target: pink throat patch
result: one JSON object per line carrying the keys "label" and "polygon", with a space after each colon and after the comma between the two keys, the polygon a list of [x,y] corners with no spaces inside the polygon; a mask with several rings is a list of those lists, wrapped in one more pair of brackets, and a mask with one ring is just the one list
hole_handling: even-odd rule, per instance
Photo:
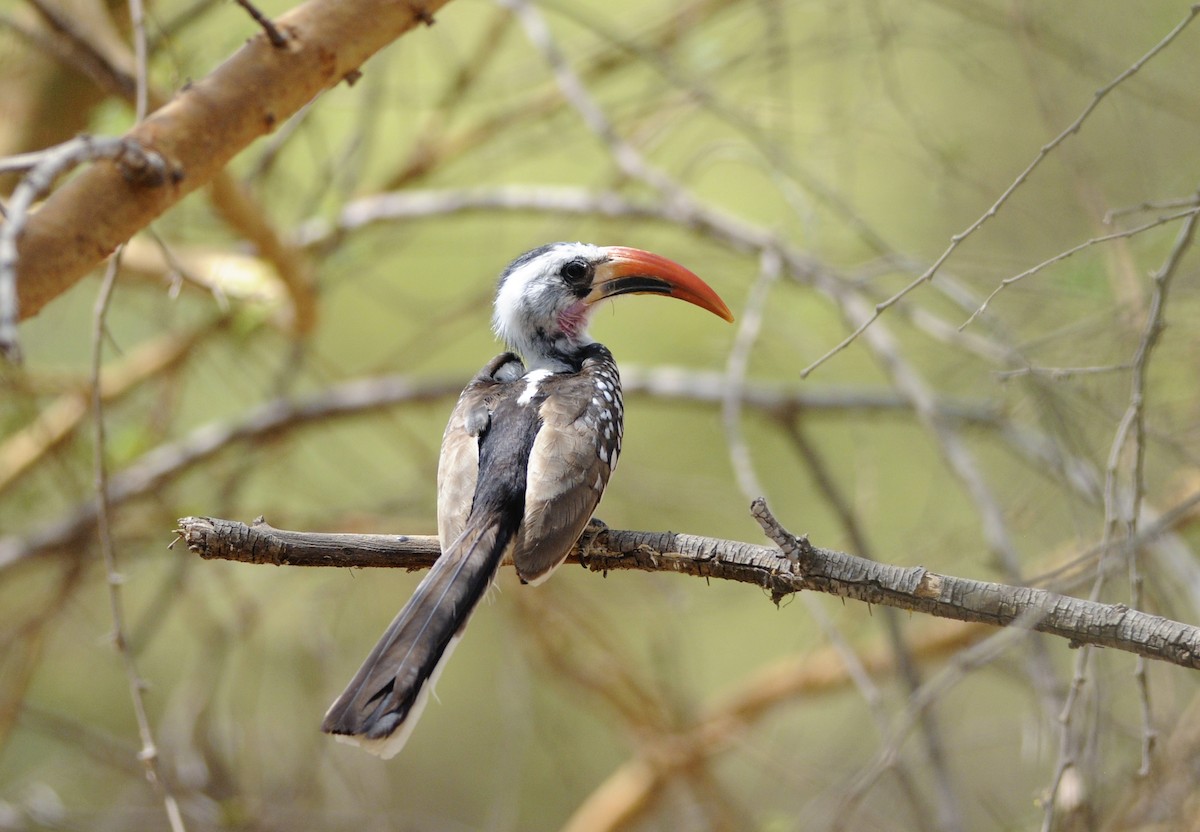
{"label": "pink throat patch", "polygon": [[559,315],[558,322],[559,327],[569,338],[576,338],[586,325],[588,313],[588,305],[582,301],[578,301]]}

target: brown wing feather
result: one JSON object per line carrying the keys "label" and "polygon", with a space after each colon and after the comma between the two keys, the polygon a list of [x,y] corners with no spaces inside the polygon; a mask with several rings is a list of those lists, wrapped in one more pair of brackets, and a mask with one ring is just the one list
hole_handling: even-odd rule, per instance
{"label": "brown wing feather", "polygon": [[472,506],[477,483],[479,458],[478,436],[486,429],[490,417],[491,401],[502,384],[520,377],[525,368],[513,353],[503,353],[492,359],[463,390],[447,424],[442,441],[438,470],[438,522],[439,538],[443,551],[462,533]]}
{"label": "brown wing feather", "polygon": [[[535,584],[547,578],[563,560],[586,526],[598,504],[608,481],[619,450],[619,382],[606,388],[618,394],[617,409],[597,394],[595,368],[586,365],[581,373],[547,380],[548,396],[541,406],[542,427],[534,441],[528,469],[525,517],[511,556],[522,581]],[[603,369],[615,380],[615,367],[610,364]]]}
{"label": "brown wing feather", "polygon": [[471,507],[476,486],[478,466],[478,438],[467,431],[464,410],[471,408],[469,403],[464,407],[468,391],[464,391],[448,423],[443,437],[438,469],[438,502],[437,506],[439,538],[443,551],[462,533]]}

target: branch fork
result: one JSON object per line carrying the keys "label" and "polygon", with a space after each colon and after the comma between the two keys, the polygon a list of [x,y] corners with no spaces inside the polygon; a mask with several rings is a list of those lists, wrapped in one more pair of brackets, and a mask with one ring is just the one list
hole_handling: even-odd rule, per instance
{"label": "branch fork", "polygon": [[145,147],[135,138],[129,136],[113,137],[95,137],[85,134],[42,152],[20,156],[18,168],[28,171],[13,192],[6,220],[0,227],[0,355],[15,364],[20,363],[21,355],[17,330],[19,307],[17,280],[18,240],[31,216],[30,212],[36,200],[45,194],[59,177],[81,164],[102,159],[112,159],[124,179],[132,185],[158,187],[169,181],[176,184],[183,179],[182,170],[155,151]]}

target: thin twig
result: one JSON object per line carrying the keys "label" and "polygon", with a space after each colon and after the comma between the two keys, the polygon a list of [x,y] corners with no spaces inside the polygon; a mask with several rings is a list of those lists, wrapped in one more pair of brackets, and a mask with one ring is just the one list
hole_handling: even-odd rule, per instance
{"label": "thin twig", "polygon": [[[63,392],[52,402],[45,406],[23,427],[12,432],[0,442],[0,495],[45,458],[48,453],[70,437],[89,412],[91,393],[83,384]],[[206,323],[187,331],[171,331],[142,343],[127,352],[120,361],[102,369],[101,396],[106,404],[118,399],[148,380],[158,377],[184,360],[203,340],[224,328],[230,316],[221,315]]]}
{"label": "thin twig", "polygon": [[31,170],[47,159],[50,154],[54,152],[55,148],[45,150],[33,151],[0,158],[0,174],[7,173],[23,173]]}
{"label": "thin twig", "polygon": [[[112,250],[186,196],[213,179],[236,153],[325,91],[337,80],[358,69],[368,58],[416,26],[421,16],[437,11],[447,0],[424,0],[420,11],[408,4],[367,0],[361,4],[315,0],[301,4],[279,20],[281,28],[297,27],[305,32],[305,42],[286,60],[265,59],[272,47],[264,39],[253,39],[198,82],[183,89],[151,119],[135,127],[126,135],[133,141],[167,149],[177,178],[172,189],[146,194],[115,187],[111,169],[95,168],[85,171],[66,189],[59,189],[30,220],[22,237],[23,279],[29,279],[29,295],[22,300],[28,317],[77,282]],[[213,130],[214,111],[228,129]]]}
{"label": "thin twig", "polygon": [[[292,306],[291,322],[300,333],[310,331],[316,319],[311,270],[303,254],[284,244],[269,220],[269,214],[227,169],[213,174],[209,194],[218,213],[226,223],[255,247],[258,254],[274,268],[290,297]],[[159,107],[171,98],[168,93],[150,86],[147,73],[144,22],[139,26],[139,20],[145,16],[141,0],[130,0],[135,48],[132,55],[119,55],[111,60],[84,32],[78,31],[68,19],[55,19],[55,27],[76,51],[67,56],[73,66],[86,65],[105,87],[134,105],[138,112],[140,121],[148,109]],[[133,79],[121,84],[109,79],[128,79],[120,66],[134,66]],[[290,119],[289,126],[298,123],[297,119]],[[57,13],[47,9],[43,14]]]}
{"label": "thin twig", "polygon": [[[369,410],[403,403],[424,402],[456,395],[462,389],[462,379],[421,381],[402,376],[346,382],[314,395],[274,399],[250,409],[234,421],[202,425],[175,442],[162,444],[143,455],[133,464],[109,477],[108,501],[115,505],[148,493],[193,467],[236,443],[278,433],[282,430],[340,416],[361,414]],[[21,537],[0,538],[0,571],[76,540],[95,526],[97,512],[97,502],[90,500],[74,507],[56,519]]]}
{"label": "thin twig", "polygon": [[894,766],[904,741],[920,720],[920,715],[972,673],[997,659],[1029,636],[1029,629],[1037,629],[1037,621],[1041,613],[1035,609],[1028,609],[1013,621],[1013,626],[955,654],[944,668],[923,685],[909,700],[904,712],[895,722],[893,730],[872,762],[859,771],[843,796],[834,814],[836,820],[831,828],[836,830],[855,828],[852,822],[855,810],[881,775]]}
{"label": "thin twig", "polygon": [[767,494],[756,474],[748,445],[741,428],[743,396],[751,356],[761,330],[766,303],[772,289],[779,280],[781,261],[777,251],[768,249],[763,251],[760,261],[759,275],[739,316],[738,329],[726,361],[722,415],[731,461],[739,487],[748,500]]}
{"label": "thin twig", "polygon": [[[1174,246],[1153,279],[1153,292],[1149,311],[1133,363],[1129,411],[1133,413],[1135,450],[1132,477],[1131,508],[1128,522],[1127,539],[1135,535],[1145,493],[1145,464],[1146,446],[1145,405],[1148,369],[1151,356],[1165,327],[1165,307],[1170,286],[1183,258],[1193,244],[1200,215],[1193,213],[1177,236]],[[1135,678],[1138,687],[1143,729],[1141,776],[1149,775],[1156,734],[1151,721],[1148,683],[1144,661],[1139,660],[1135,668]],[[1130,551],[1128,557],[1130,581],[1130,604],[1136,607],[1141,605],[1143,580],[1136,551]]]}
{"label": "thin twig", "polygon": [[1103,100],[1115,89],[1139,71],[1152,59],[1172,44],[1200,12],[1200,4],[1193,4],[1180,22],[1152,48],[1108,83],[1094,92],[1091,99],[1076,118],[1054,138],[1041,147],[1031,162],[1009,185],[989,208],[964,230],[952,236],[949,245],[929,267],[916,278],[892,296],[876,305],[872,314],[838,344],[802,370],[801,377],[805,378],[852,343],[885,312],[923,284],[930,281],[962,243],[994,216],[1052,152],[1072,135],[1079,132],[1085,122]]}
{"label": "thin twig", "polygon": [[148,112],[149,92],[147,48],[144,7],[142,0],[128,0],[130,12],[132,33],[134,45],[136,87],[135,100],[135,121],[140,122],[144,120]]}
{"label": "thin twig", "polygon": [[272,265],[286,290],[290,305],[290,325],[294,333],[301,335],[309,333],[316,326],[318,307],[311,264],[305,252],[284,240],[271,220],[270,212],[255,198],[251,191],[229,174],[214,177],[209,192],[214,208],[226,223],[253,244],[259,255]]}
{"label": "thin twig", "polygon": [[[777,660],[738,682],[735,689],[719,697],[696,717],[694,723],[678,733],[671,754],[652,756],[640,753],[620,766],[573,811],[562,832],[597,832],[631,828],[652,806],[674,774],[699,760],[709,760],[735,746],[747,730],[785,705],[801,705],[808,700],[836,692],[850,683],[849,669],[844,665],[844,654],[828,646],[814,651]],[[941,660],[984,638],[978,626],[955,623],[914,639],[913,661],[925,662]],[[860,663],[872,678],[886,678],[896,672],[896,653],[883,645],[860,651]]]}
{"label": "thin twig", "polygon": [[[362,414],[402,404],[426,402],[458,395],[464,382],[460,376],[420,379],[403,374],[344,382],[305,396],[282,397],[264,402],[231,421],[206,424],[173,442],[162,444],[110,478],[110,500],[116,504],[145,494],[234,444],[249,441],[322,420]],[[743,392],[744,405],[775,414],[797,410],[834,416],[908,413],[911,407],[905,400],[887,392],[848,388],[798,390],[786,385],[748,382]],[[647,395],[666,400],[721,404],[723,373],[662,368],[646,371],[631,366],[621,371],[626,395]],[[37,529],[19,536],[0,537],[0,571],[73,541],[94,527],[96,507],[92,500],[71,509]],[[984,404],[939,400],[945,418],[989,425],[997,424],[998,412]]]}
{"label": "thin twig", "polygon": [[1131,214],[1152,211],[1173,210],[1188,207],[1193,207],[1197,205],[1197,197],[1193,195],[1188,197],[1162,200],[1149,200],[1130,206],[1108,210],[1103,219],[1104,224],[1110,224],[1119,218]]}
{"label": "thin twig", "polygon": [[[645,183],[659,193],[673,222],[716,232],[721,239],[735,241],[737,248],[761,251],[775,247],[792,277],[809,281],[838,302],[845,316],[865,322],[871,313],[864,297],[813,259],[800,255],[776,240],[775,236],[723,215],[697,202],[684,188],[659,169],[648,163],[630,143],[623,139],[571,67],[552,38],[541,14],[525,0],[502,0],[519,18],[532,44],[541,52],[563,93],[588,127],[606,146],[616,166],[626,175]],[[902,357],[895,340],[885,333],[868,339],[873,351],[898,390],[910,399],[924,426],[934,435],[952,472],[963,482],[981,515],[984,536],[994,557],[1003,564],[1009,577],[1015,581],[1019,575],[1019,559],[1006,528],[997,500],[978,470],[974,457],[955,431],[945,423],[933,405],[933,395],[927,384]]]}
{"label": "thin twig", "polygon": [[[561,53],[540,13],[525,0],[502,0],[502,4],[512,9],[522,24],[531,43],[541,52],[562,92],[594,135],[604,143],[614,163],[626,175],[645,183],[659,193],[671,221],[714,232],[722,240],[733,241],[736,248],[761,252],[774,247],[791,276],[811,282],[838,302],[844,314],[853,319],[866,320],[870,313],[865,298],[819,263],[784,246],[773,235],[726,216],[696,201],[680,184],[645,160],[631,144],[623,139]],[[935,436],[952,472],[963,481],[980,512],[985,537],[994,556],[1014,581],[1019,573],[1019,560],[1006,529],[997,501],[978,470],[973,456],[959,437],[941,418],[933,404],[932,390],[902,357],[893,338],[884,334],[871,337],[871,348],[895,385],[912,402],[925,427]]]}
{"label": "thin twig", "polygon": [[1059,737],[1056,765],[1050,784],[1041,798],[1043,813],[1041,832],[1049,832],[1053,828],[1055,815],[1059,802],[1057,798],[1060,788],[1069,771],[1075,768],[1078,762],[1078,742],[1075,737],[1072,723],[1076,705],[1083,691],[1087,678],[1087,669],[1093,654],[1090,648],[1084,646],[1074,658],[1072,678],[1061,710],[1057,717]]}
{"label": "thin twig", "polygon": [[32,43],[90,79],[106,92],[124,98],[132,98],[136,93],[137,81],[129,64],[120,68],[110,60],[107,49],[98,44],[90,27],[81,24],[76,17],[68,14],[56,4],[47,3],[43,0],[28,0],[51,34],[47,36],[41,29],[21,33]]}
{"label": "thin twig", "polygon": [[[741,491],[748,500],[767,494],[756,473],[749,446],[743,433],[741,423],[744,390],[751,357],[762,328],[764,314],[771,291],[779,280],[782,264],[779,254],[774,248],[763,249],[760,259],[759,275],[739,316],[739,326],[727,359],[722,416],[733,469]],[[848,640],[813,596],[801,595],[806,609],[842,658],[882,736],[889,732],[889,719],[882,694],[863,668]],[[901,788],[918,816],[924,816],[925,812],[915,779],[906,768],[897,768],[897,775]],[[888,629],[898,649],[898,664],[906,663],[900,655],[906,653],[894,616],[888,615]],[[941,828],[956,828],[951,822]]]}
{"label": "thin twig", "polygon": [[264,14],[249,0],[235,0],[239,5],[262,27],[272,46],[276,48],[283,48],[287,46],[287,39],[279,30],[268,16]]}
{"label": "thin twig", "polygon": [[127,679],[141,743],[138,758],[144,765],[146,778],[163,800],[171,829],[175,832],[184,832],[185,828],[176,798],[161,775],[159,753],[145,705],[143,693],[146,687],[137,670],[136,663],[127,643],[121,589],[124,579],[119,573],[110,527],[111,506],[108,498],[109,490],[106,456],[107,450],[103,404],[100,381],[106,313],[119,269],[120,254],[119,250],[110,261],[94,309],[92,339],[92,407],[95,427],[93,461],[97,499],[97,532],[106,575],[106,583],[113,628],[112,640],[121,660]]}
{"label": "thin twig", "polygon": [[[831,466],[827,464],[816,445],[808,439],[801,422],[801,413],[795,413],[792,418],[783,420],[783,429],[801,456],[818,490],[837,517],[853,549],[859,556],[872,560],[879,560],[874,555],[865,530],[849,500],[838,486]],[[955,789],[941,729],[934,708],[921,710],[918,717],[927,758],[932,772],[936,794],[935,810],[939,829],[963,829],[962,810]],[[905,637],[897,610],[885,606],[880,612],[898,676],[906,688],[910,697],[916,695],[923,684],[915,656]],[[889,736],[893,727],[885,725],[884,736]]]}
{"label": "thin twig", "polygon": [[987,311],[992,301],[1003,291],[1014,284],[1072,256],[1088,248],[1102,243],[1131,237],[1174,221],[1193,217],[1200,212],[1200,208],[1193,207],[1187,210],[1160,217],[1137,227],[1092,238],[1073,247],[1067,249],[1018,274],[1003,279],[978,307],[959,327],[960,331],[966,328]]}
{"label": "thin twig", "polygon": [[[1135,544],[1144,496],[1145,416],[1146,377],[1150,358],[1164,327],[1163,316],[1168,289],[1183,257],[1192,245],[1200,215],[1193,210],[1177,236],[1171,251],[1153,279],[1153,293],[1142,335],[1133,360],[1129,403],[1117,427],[1110,448],[1106,470],[1104,495],[1106,551],[1116,548],[1112,541],[1119,539],[1130,577],[1130,604],[1136,607],[1141,603],[1142,578],[1138,563],[1138,548]],[[1069,694],[1059,719],[1061,733],[1058,759],[1045,802],[1042,829],[1047,832],[1052,828],[1058,803],[1058,791],[1065,775],[1078,761],[1078,742],[1073,733],[1073,710],[1086,679],[1089,652],[1086,648],[1077,658]],[[1135,665],[1134,676],[1138,689],[1142,727],[1142,755],[1140,773],[1143,777],[1149,773],[1156,736],[1152,723],[1145,663],[1139,659]],[[1100,597],[1108,571],[1101,560],[1090,596],[1094,600]],[[1121,462],[1132,442],[1133,461],[1125,488],[1121,482]]]}
{"label": "thin twig", "polygon": [[1047,377],[1051,380],[1056,381],[1076,376],[1097,375],[1125,372],[1131,369],[1132,365],[1128,363],[1119,363],[1110,365],[1096,366],[1068,367],[1042,367],[1028,366],[1011,370],[997,371],[994,376],[1002,381],[1023,376],[1037,375]]}

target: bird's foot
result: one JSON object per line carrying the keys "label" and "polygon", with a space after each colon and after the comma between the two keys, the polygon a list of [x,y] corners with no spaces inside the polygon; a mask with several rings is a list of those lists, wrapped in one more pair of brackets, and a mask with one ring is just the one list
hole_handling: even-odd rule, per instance
{"label": "bird's foot", "polygon": [[582,561],[591,553],[593,545],[601,534],[607,531],[609,527],[605,522],[597,518],[593,517],[589,521],[587,525],[582,532],[577,543]]}

